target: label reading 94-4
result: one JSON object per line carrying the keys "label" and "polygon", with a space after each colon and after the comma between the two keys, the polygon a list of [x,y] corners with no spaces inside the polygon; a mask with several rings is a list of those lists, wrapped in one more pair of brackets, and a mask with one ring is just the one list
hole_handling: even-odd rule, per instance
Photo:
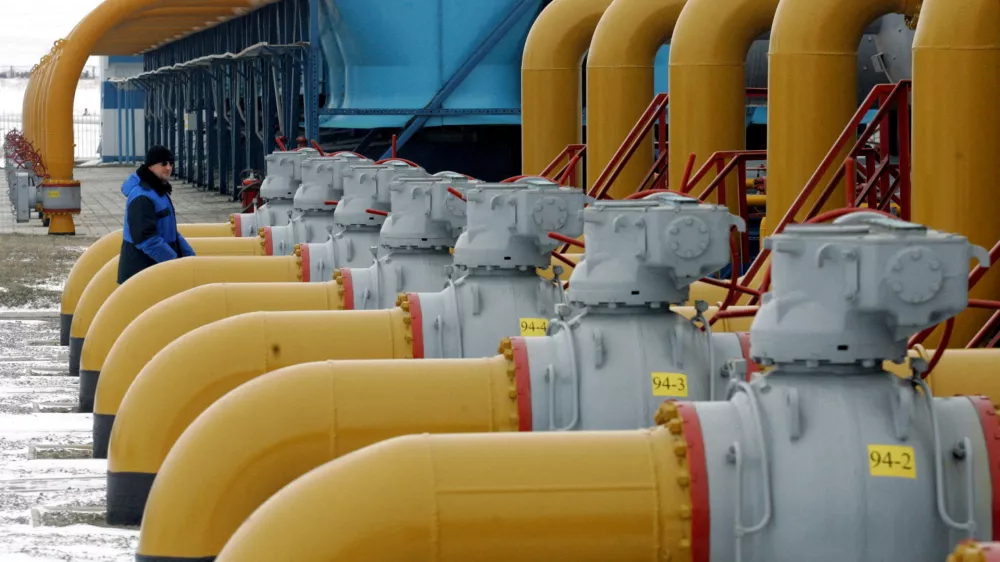
{"label": "label reading 94-4", "polygon": [[916,461],[913,447],[893,445],[868,445],[868,455],[870,476],[916,479]]}
{"label": "label reading 94-4", "polygon": [[547,332],[548,320],[543,318],[520,318],[520,334],[523,337],[538,336],[545,336]]}

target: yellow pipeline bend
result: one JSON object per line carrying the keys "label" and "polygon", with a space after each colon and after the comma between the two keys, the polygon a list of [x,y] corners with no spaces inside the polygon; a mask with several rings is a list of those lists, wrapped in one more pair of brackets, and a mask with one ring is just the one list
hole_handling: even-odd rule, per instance
{"label": "yellow pipeline bend", "polygon": [[[1000,4],[990,0],[943,1],[924,0],[913,45],[913,99],[912,194],[913,220],[932,228],[964,234],[973,243],[990,248],[1000,239],[1000,226],[990,203],[995,196],[990,186],[995,182],[995,160],[1000,151],[1000,108],[997,103],[1000,92],[997,70],[1000,66]],[[951,346],[965,346],[988,317],[989,311],[970,309],[958,316]],[[969,296],[988,299],[1000,296],[1000,277],[993,266]]]}
{"label": "yellow pipeline bend", "polygon": [[[211,404],[238,386],[277,369],[314,361],[356,359],[412,359],[412,341],[407,341],[409,314],[399,308],[372,311],[321,311],[257,312],[227,318],[193,330],[170,343],[140,371],[133,381],[125,378],[100,379],[95,415],[115,416],[109,459],[109,471],[155,473],[166,454],[185,428]],[[240,354],[220,354],[219,350],[238,341]]]}
{"label": "yellow pipeline bend", "polygon": [[[696,170],[715,152],[726,150],[744,150],[746,145],[745,105],[745,59],[753,41],[770,28],[779,0],[689,0],[680,14],[671,42],[669,75],[670,93],[669,113],[670,117],[670,186],[680,186],[689,155],[693,152],[697,157]],[[731,211],[738,214],[738,184],[734,178],[726,183],[726,202]],[[707,178],[694,188],[693,193],[700,194],[712,178]]]}
{"label": "yellow pipeline bend", "polygon": [[[74,160],[73,104],[78,82],[84,66],[98,44],[114,27],[141,10],[162,5],[163,0],[106,0],[99,4],[79,22],[67,37],[61,55],[53,66],[52,75],[45,90],[49,94],[45,107],[46,128],[38,133],[46,135],[47,162],[52,179],[57,182],[72,181]],[[245,0],[232,5],[250,7],[260,4],[259,0]],[[210,5],[215,2],[204,2],[200,5]],[[228,6],[231,2],[217,2]]]}
{"label": "yellow pipeline bend", "polygon": [[[913,13],[920,0],[782,0],[777,9],[771,33],[769,59],[768,190],[768,213],[775,223],[786,213],[858,108],[858,49],[865,27],[877,18],[888,13]],[[842,206],[844,195],[842,183],[828,200],[830,208]],[[818,194],[829,179],[827,174],[813,194]],[[842,163],[845,154],[840,154],[837,164]]]}
{"label": "yellow pipeline bend", "polygon": [[[614,0],[598,24],[589,51],[587,65],[587,178],[589,186],[593,184],[652,100],[654,93],[653,65],[656,54],[660,47],[669,40],[685,0]],[[609,193],[614,198],[622,198],[634,192],[653,162],[652,153],[648,143],[634,153],[629,165],[621,173]]]}
{"label": "yellow pipeline bend", "polygon": [[499,562],[513,559],[586,562],[658,560],[690,561],[690,493],[678,482],[686,482],[686,463],[674,447],[684,447],[683,438],[661,429],[636,431],[406,436],[379,443],[332,462],[303,476],[272,497],[242,525],[217,558],[217,562],[292,560],[300,562],[338,561],[467,560]]}
{"label": "yellow pipeline bend", "polygon": [[143,520],[138,555],[161,557],[196,558],[217,556],[226,542],[255,509],[284,486],[322,464],[385,439],[416,433],[470,433],[518,431],[517,404],[512,396],[514,363],[501,356],[483,359],[387,361],[333,361],[298,365],[277,371],[241,386],[211,406],[179,440],[156,477]]}
{"label": "yellow pipeline bend", "polygon": [[[102,237],[88,248],[76,261],[64,285],[61,301],[61,313],[65,315],[72,315],[83,292],[89,282],[98,271],[114,257],[120,254],[122,239],[122,230],[118,229]],[[233,237],[227,224],[193,223],[177,225],[179,232],[191,241],[195,238],[222,237]]]}
{"label": "yellow pipeline bend", "polygon": [[538,175],[567,145],[582,143],[582,130],[581,65],[598,22],[612,0],[555,0],[543,10],[533,24],[525,44],[522,62],[522,173],[526,175]]}
{"label": "yellow pipeline bend", "polygon": [[[132,321],[115,342],[104,363],[98,384],[95,415],[115,415],[123,397],[141,370],[165,347],[187,333],[218,321],[247,313],[265,311],[329,311],[342,309],[342,301],[336,282],[318,283],[224,283],[205,285],[181,292],[149,308]],[[236,332],[227,335],[228,341],[211,341],[221,349],[232,347],[232,341],[241,349],[265,336],[249,330],[248,326],[260,327],[260,323],[248,319],[244,322],[236,322]],[[192,369],[197,371],[203,360],[191,358]],[[222,335],[226,332],[213,328],[208,333]],[[260,349],[266,354],[267,342]],[[241,339],[244,333],[249,340]],[[212,337],[203,332],[204,337]]]}
{"label": "yellow pipeline bend", "polygon": [[[109,261],[101,266],[96,274],[87,283],[76,304],[71,331],[71,338],[85,338],[91,325],[101,307],[118,287],[117,278],[118,256],[114,254]],[[249,239],[228,238],[192,238],[188,240],[197,254],[204,256],[264,256],[260,245]],[[96,257],[85,265],[89,268],[91,263],[98,263]],[[161,267],[168,264],[161,264],[155,267]]]}
{"label": "yellow pipeline bend", "polygon": [[[248,257],[210,256],[179,259],[157,265],[139,273],[117,288],[100,308],[87,331],[81,354],[80,370],[82,375],[84,371],[99,372],[107,355],[115,341],[129,323],[145,310],[164,299],[196,286],[224,282],[293,282],[299,280],[301,275],[299,259],[293,256],[283,257]],[[202,239],[207,241],[236,243],[241,239]]]}

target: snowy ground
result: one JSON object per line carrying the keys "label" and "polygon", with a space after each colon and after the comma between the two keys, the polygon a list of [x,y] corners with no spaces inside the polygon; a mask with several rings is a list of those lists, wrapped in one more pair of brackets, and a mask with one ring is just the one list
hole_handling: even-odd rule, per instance
{"label": "snowy ground", "polygon": [[[102,526],[105,491],[106,461],[87,458],[69,459],[28,458],[33,445],[39,457],[51,455],[45,446],[55,444],[88,446],[91,440],[91,414],[66,413],[77,401],[77,379],[66,376],[66,351],[57,345],[58,329],[55,309],[49,319],[9,319],[15,312],[0,310],[0,560],[7,562],[32,561],[133,561],[138,534],[137,530],[117,529]],[[58,449],[62,452],[87,454],[87,450]]]}

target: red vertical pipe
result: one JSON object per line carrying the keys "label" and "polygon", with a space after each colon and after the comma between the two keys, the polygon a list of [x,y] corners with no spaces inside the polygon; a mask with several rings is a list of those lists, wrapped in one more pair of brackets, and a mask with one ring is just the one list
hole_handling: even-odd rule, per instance
{"label": "red vertical pipe", "polygon": [[846,180],[845,184],[846,196],[846,207],[852,208],[857,205],[857,180],[856,161],[854,157],[848,157],[845,162],[845,174]]}
{"label": "red vertical pipe", "polygon": [[910,126],[910,109],[909,102],[910,87],[902,89],[897,102],[897,120],[899,159],[899,192],[901,219],[908,222],[911,218],[911,149]]}

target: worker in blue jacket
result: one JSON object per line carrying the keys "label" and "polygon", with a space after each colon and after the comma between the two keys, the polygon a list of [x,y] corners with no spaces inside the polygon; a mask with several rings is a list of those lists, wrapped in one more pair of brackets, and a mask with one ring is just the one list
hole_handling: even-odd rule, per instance
{"label": "worker in blue jacket", "polygon": [[127,178],[122,186],[122,192],[127,198],[121,251],[118,272],[118,284],[123,283],[131,277],[150,266],[180,257],[194,256],[195,252],[178,231],[174,208],[170,196],[172,188],[169,182],[173,167],[173,158],[170,150],[162,146],[153,146],[148,151],[143,165]]}

